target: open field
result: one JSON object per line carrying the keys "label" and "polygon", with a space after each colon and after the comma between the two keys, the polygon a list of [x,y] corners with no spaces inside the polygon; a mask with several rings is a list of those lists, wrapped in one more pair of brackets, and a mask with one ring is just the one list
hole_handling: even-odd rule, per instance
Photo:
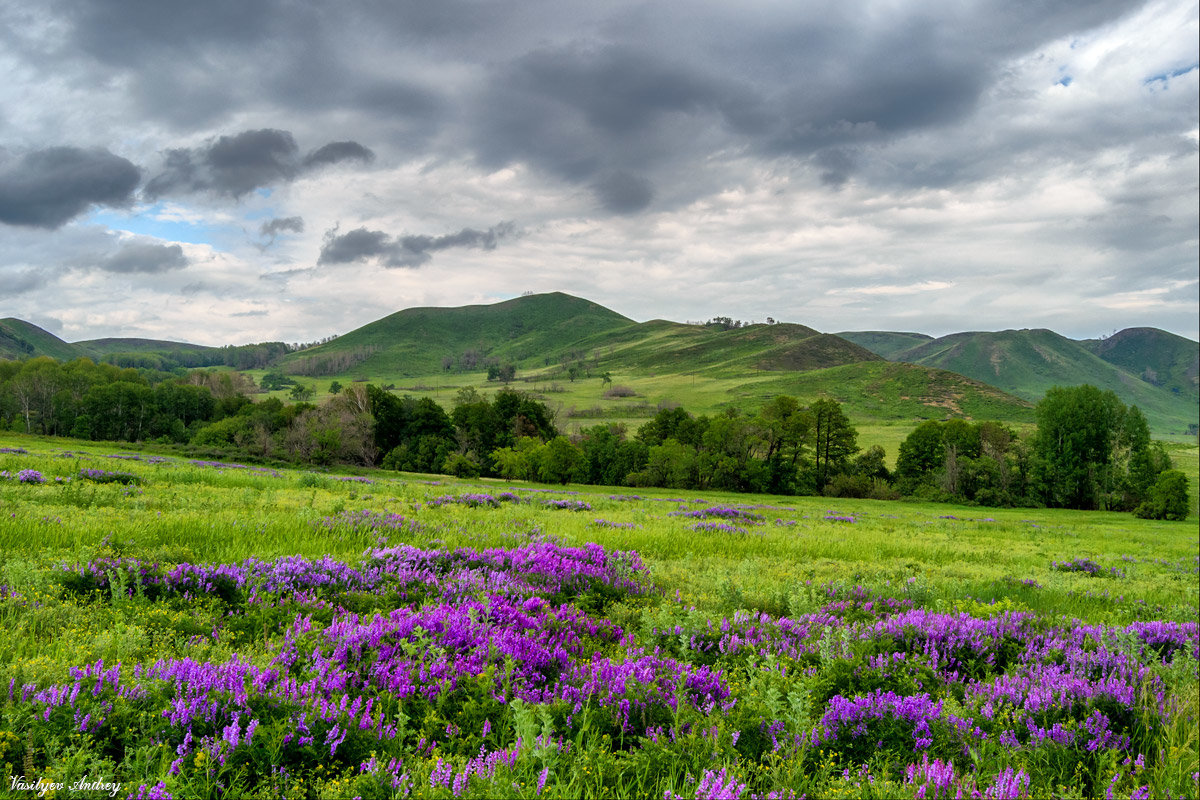
{"label": "open field", "polygon": [[[9,687],[0,719],[0,756],[15,796],[35,796],[34,782],[117,781],[124,795],[300,797],[598,796],[765,797],[952,796],[959,788],[999,796],[1196,796],[1200,579],[1195,522],[1151,522],[1120,514],[638,490],[540,486],[389,473],[327,474],[187,460],[60,440],[0,435],[0,675]],[[1190,464],[1194,446],[1173,453]]]}

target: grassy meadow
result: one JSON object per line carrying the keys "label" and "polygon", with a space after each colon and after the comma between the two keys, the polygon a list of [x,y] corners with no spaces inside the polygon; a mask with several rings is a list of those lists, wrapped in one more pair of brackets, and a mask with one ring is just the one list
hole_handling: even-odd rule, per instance
{"label": "grassy meadow", "polygon": [[[1138,520],[1129,514],[935,505],[473,481],[382,472],[328,473],[202,461],[80,442],[0,434],[0,703],[0,754],[10,795],[30,796],[61,783],[57,796],[210,797],[949,797],[1185,797],[1196,796],[1200,574],[1195,515],[1183,523]],[[1195,487],[1194,446],[1174,452]]]}

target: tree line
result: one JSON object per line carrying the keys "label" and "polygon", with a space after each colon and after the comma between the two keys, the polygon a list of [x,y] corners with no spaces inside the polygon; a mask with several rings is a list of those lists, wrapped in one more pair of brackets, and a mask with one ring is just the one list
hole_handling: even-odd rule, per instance
{"label": "tree line", "polygon": [[634,432],[620,424],[597,424],[569,437],[559,432],[550,407],[527,393],[504,387],[489,398],[470,388],[459,390],[449,412],[430,398],[400,397],[383,388],[359,383],[346,387],[322,405],[269,399],[251,403],[254,382],[238,372],[195,370],[182,374],[78,360],[62,363],[45,358],[0,362],[0,423],[9,430],[97,440],[156,441],[240,456],[316,464],[351,463],[406,471],[567,483],[886,499],[908,497],[992,506],[1037,506],[1134,511],[1144,516],[1179,518],[1187,516],[1187,479],[1173,469],[1161,444],[1152,443],[1144,414],[1091,385],[1050,390],[1037,407],[1037,431],[1024,438],[999,422],[929,421],[917,426],[902,443],[894,471],[888,469],[882,447],[860,448],[857,432],[837,402],[823,398],[804,406],[796,397],[777,396],[752,413],[731,408],[714,415],[694,415],[679,407],[664,407]]}

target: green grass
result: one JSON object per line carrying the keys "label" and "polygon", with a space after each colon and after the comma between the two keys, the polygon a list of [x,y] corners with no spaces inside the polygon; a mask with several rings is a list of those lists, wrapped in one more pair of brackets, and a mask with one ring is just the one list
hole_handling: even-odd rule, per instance
{"label": "green grass", "polygon": [[[1140,619],[1193,622],[1200,597],[1194,518],[1182,523],[1147,521],[1116,513],[965,508],[945,505],[670,491],[541,486],[359,470],[371,483],[338,480],[345,474],[283,469],[221,467],[76,441],[0,434],[0,458],[0,471],[39,470],[48,482],[38,485],[0,479],[0,683],[41,688],[70,683],[68,669],[104,660],[105,669],[179,658],[269,666],[288,651],[295,609],[315,627],[298,652],[320,647],[335,611],[282,597],[278,605],[243,606],[213,593],[185,599],[149,599],[140,592],[91,596],[68,593],[60,568],[108,555],[162,565],[236,563],[298,555],[356,563],[369,548],[406,543],[421,548],[507,548],[537,540],[639,553],[652,591],[642,596],[580,597],[577,602],[624,631],[623,645],[605,644],[592,657],[621,656],[627,646],[675,645],[659,629],[705,631],[754,614],[800,618],[856,591],[910,603],[932,612],[990,618],[1015,612],[1032,613],[1044,624],[1121,626]],[[738,702],[723,715],[677,709],[673,720],[679,740],[621,739],[586,722],[609,712],[595,705],[573,723],[548,706],[497,705],[466,687],[445,703],[409,702],[407,726],[440,742],[437,753],[416,748],[417,732],[398,740],[355,739],[355,757],[321,747],[287,751],[287,778],[274,773],[289,726],[275,700],[255,708],[265,721],[259,738],[226,766],[206,766],[197,755],[172,773],[175,739],[162,746],[163,714],[134,697],[119,699],[109,712],[125,726],[119,745],[79,732],[67,709],[43,723],[39,706],[8,700],[0,720],[0,758],[13,776],[54,780],[106,775],[124,783],[121,796],[165,778],[177,797],[251,793],[255,796],[394,796],[365,778],[358,760],[402,756],[414,797],[449,797],[429,782],[443,761],[459,769],[481,746],[476,736],[484,714],[494,727],[490,750],[529,738],[513,762],[488,783],[471,779],[469,795],[533,797],[543,769],[551,776],[542,797],[695,795],[701,774],[725,766],[756,795],[786,789],[821,797],[914,796],[915,786],[904,783],[904,765],[916,759],[907,733],[899,748],[862,761],[876,783],[857,778],[858,760],[808,746],[776,753],[759,736],[767,720],[786,720],[786,731],[809,731],[825,709],[805,699],[827,683],[857,675],[836,658],[823,651],[802,661],[755,654],[711,654]],[[1143,781],[1161,795],[1193,792],[1196,763],[1194,663],[1181,656],[1174,665],[1156,666],[1179,713],[1157,734],[1146,775],[1121,779],[1125,795]],[[1078,797],[1122,769],[1119,755],[1037,750],[980,753],[976,768],[960,758],[958,774],[977,768],[981,786],[1008,765],[1034,773],[1036,795]],[[753,512],[763,518],[734,532],[699,531],[676,511],[719,504]],[[419,524],[397,533],[323,521],[360,510],[398,514]],[[439,496],[520,491],[527,500],[490,509],[429,503]],[[127,485],[82,480],[84,467],[132,473],[139,482]],[[389,612],[387,597],[336,597],[365,615]],[[1108,578],[1055,570],[1052,564],[1082,558],[1099,563]],[[551,497],[590,503],[586,512],[554,510],[543,503]],[[531,744],[543,728],[570,748]],[[1196,448],[1173,447],[1174,458],[1195,462]],[[221,737],[225,717],[195,734]],[[873,431],[895,444],[899,425]],[[463,750],[444,729],[462,726]],[[841,647],[829,627],[827,647]],[[597,519],[632,527],[601,527]]]}
{"label": "green grass", "polygon": [[[702,497],[706,502],[767,506],[767,518],[795,522],[790,528],[766,526],[751,536],[733,537],[688,531],[688,521],[667,516],[672,506],[607,499],[610,493],[630,493],[630,489],[568,486],[594,506],[594,514],[563,514],[545,509],[520,511],[519,523],[549,525],[569,542],[595,541],[603,546],[637,550],[664,574],[675,576],[665,587],[693,592],[712,591],[705,580],[690,581],[689,574],[716,575],[743,568],[759,573],[742,588],[747,597],[786,597],[798,575],[819,580],[902,579],[915,575],[931,578],[947,600],[962,595],[962,586],[988,587],[1007,576],[1037,579],[1051,587],[1039,609],[1052,613],[1072,589],[1088,585],[1085,579],[1050,571],[1050,563],[1084,556],[1115,567],[1123,556],[1178,565],[1197,555],[1193,518],[1183,524],[1140,520],[1128,514],[1058,510],[968,508],[938,504],[637,489],[643,497]],[[112,447],[3,434],[0,447],[23,447],[29,454],[0,454],[0,470],[40,469],[51,483],[33,488],[0,481],[0,552],[63,558],[114,534],[148,550],[179,548],[204,561],[219,561],[290,554],[354,556],[372,542],[361,536],[330,537],[313,529],[313,522],[349,508],[370,507],[404,514],[425,499],[470,487],[499,492],[508,482],[483,480],[464,482],[443,476],[412,476],[366,469],[376,485],[305,478],[314,474],[303,470],[214,469],[175,459],[165,464],[110,458]],[[1195,588],[1172,577],[1164,584],[1154,567],[1141,565],[1125,589],[1125,603],[1105,606],[1105,613],[1121,617],[1137,599],[1172,608],[1184,619],[1194,612]],[[498,545],[506,532],[465,524],[482,512],[437,508],[439,535],[447,544]],[[94,484],[78,480],[54,486],[54,477],[73,478],[83,466],[131,472],[144,478],[144,485]],[[1197,474],[1194,449],[1174,453],[1194,484]],[[642,525],[634,530],[607,530],[590,524],[594,517]],[[840,525],[823,519],[830,514],[856,516],[855,525]]]}

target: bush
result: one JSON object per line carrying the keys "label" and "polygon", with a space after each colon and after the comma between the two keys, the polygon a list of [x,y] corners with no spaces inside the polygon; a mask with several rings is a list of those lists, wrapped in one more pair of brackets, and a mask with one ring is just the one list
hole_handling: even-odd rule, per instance
{"label": "bush", "polygon": [[1135,509],[1134,513],[1138,518],[1151,519],[1185,520],[1188,514],[1189,506],[1187,479],[1183,473],[1177,470],[1167,470],[1160,474],[1154,485],[1150,488],[1147,499]]}
{"label": "bush", "polygon": [[864,475],[837,474],[824,488],[821,493],[826,497],[859,499],[866,498],[873,487],[871,479]]}
{"label": "bush", "polygon": [[446,474],[461,478],[477,478],[481,473],[481,467],[475,460],[468,456],[461,454],[454,454],[445,460],[443,468]]}

